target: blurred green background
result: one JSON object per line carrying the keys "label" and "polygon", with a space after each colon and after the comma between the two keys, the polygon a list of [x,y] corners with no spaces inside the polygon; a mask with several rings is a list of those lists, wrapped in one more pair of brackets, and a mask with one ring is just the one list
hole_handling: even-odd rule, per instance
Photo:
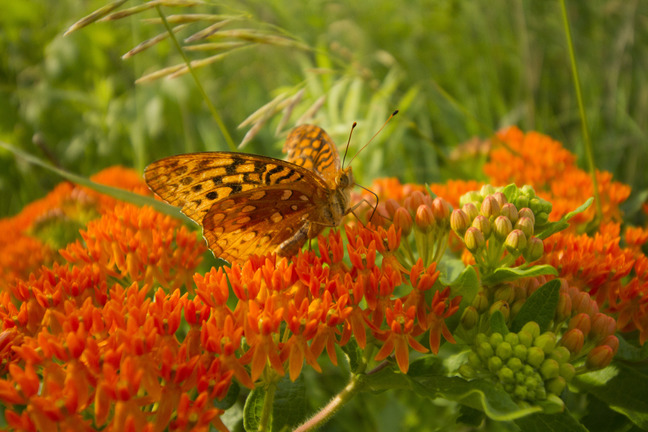
{"label": "blurred green background", "polygon": [[[398,176],[402,181],[429,182],[479,176],[474,164],[447,159],[453,148],[475,136],[485,138],[503,126],[513,125],[551,135],[584,160],[581,127],[559,1],[496,1],[483,2],[415,0],[404,2],[377,0],[372,2],[251,0],[240,2],[208,2],[192,9],[164,8],[165,14],[196,12],[241,16],[226,26],[230,29],[253,29],[298,40],[311,50],[261,43],[230,52],[223,60],[197,70],[197,75],[236,144],[241,141],[248,128],[236,128],[246,117],[281,93],[292,95],[301,88],[305,93],[283,129],[287,129],[323,95],[326,102],[311,121],[323,126],[341,148],[354,121],[359,122],[352,141],[352,154],[369,140],[394,108],[402,111],[353,163],[356,179],[367,186],[375,176]],[[141,171],[148,163],[163,156],[192,151],[229,149],[194,82],[188,75],[135,85],[138,77],[182,61],[169,40],[124,61],[120,56],[142,41],[162,32],[162,27],[142,20],[159,16],[153,10],[118,21],[95,23],[63,38],[66,28],[107,2],[91,0],[25,1],[0,0],[0,139],[74,173],[89,176],[110,165],[121,164]],[[598,169],[613,171],[616,179],[631,185],[635,194],[648,188],[648,123],[648,2],[636,0],[567,1],[586,111]],[[29,201],[45,195],[62,178],[17,159],[10,152],[0,149],[0,216],[15,214]],[[244,151],[279,157],[284,134],[275,134],[282,113],[269,118]],[[190,52],[190,58],[205,58],[204,52]],[[192,33],[191,29],[178,35],[180,40]],[[122,9],[139,3],[127,2]]]}

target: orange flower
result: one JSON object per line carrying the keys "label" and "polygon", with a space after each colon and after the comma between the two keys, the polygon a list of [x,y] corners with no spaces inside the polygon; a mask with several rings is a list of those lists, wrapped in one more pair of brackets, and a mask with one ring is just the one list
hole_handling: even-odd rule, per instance
{"label": "orange flower", "polygon": [[425,328],[429,330],[429,341],[430,349],[434,354],[438,354],[441,340],[441,334],[449,343],[456,343],[444,320],[458,311],[461,300],[461,296],[457,296],[449,300],[450,291],[449,287],[441,291],[436,291],[431,305],[431,312],[427,315],[427,319],[425,323]]}

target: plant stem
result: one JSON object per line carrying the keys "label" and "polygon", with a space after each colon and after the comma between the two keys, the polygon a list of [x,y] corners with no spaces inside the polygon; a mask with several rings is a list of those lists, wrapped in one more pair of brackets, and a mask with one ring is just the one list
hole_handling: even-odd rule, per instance
{"label": "plant stem", "polygon": [[267,387],[262,410],[261,415],[259,420],[259,424],[258,431],[260,432],[264,431],[269,430],[270,422],[274,401],[274,399],[277,387],[275,379],[270,379]]}
{"label": "plant stem", "polygon": [[198,89],[210,112],[213,118],[217,124],[230,150],[235,151],[238,149],[237,148],[228,132],[226,127],[203,87],[195,71],[191,65],[191,62],[186,55],[179,43],[165,16],[162,12],[159,4],[156,9],[167,31],[177,50],[183,59],[188,69],[196,84]]}
{"label": "plant stem", "polygon": [[347,402],[352,398],[359,389],[357,380],[354,376],[346,387],[331,400],[328,404],[312,417],[293,431],[294,432],[304,432],[312,430],[315,430],[321,426],[331,417]]}
{"label": "plant stem", "polygon": [[562,12],[563,22],[568,47],[575,90],[579,108],[585,153],[590,174],[592,179],[593,193],[595,198],[597,215],[596,220],[602,220],[602,210],[596,176],[595,164],[593,154],[592,146],[589,134],[589,130],[583,102],[577,65],[574,52],[572,39],[566,7],[565,0],[560,0]]}

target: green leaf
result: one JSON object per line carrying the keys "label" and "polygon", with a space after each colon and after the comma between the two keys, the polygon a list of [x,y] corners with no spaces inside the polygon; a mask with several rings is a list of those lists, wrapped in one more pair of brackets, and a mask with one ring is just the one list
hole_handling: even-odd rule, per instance
{"label": "green leaf", "polygon": [[592,372],[575,377],[572,383],[579,388],[592,394],[616,411],[625,415],[636,425],[644,430],[648,430],[648,375],[622,363],[617,363],[599,371]]}
{"label": "green leaf", "polygon": [[583,212],[591,205],[594,199],[591,196],[587,201],[580,206],[578,208],[562,217],[559,221],[546,224],[540,232],[536,233],[536,237],[543,240],[554,234],[563,230],[570,226],[569,225],[568,221],[576,215]]}
{"label": "green leaf", "polygon": [[455,329],[458,325],[464,309],[471,304],[477,293],[480,287],[479,283],[479,279],[473,266],[469,266],[464,268],[462,272],[454,280],[450,285],[452,296],[462,296],[459,311],[447,319],[446,323],[449,329]]}
{"label": "green leaf", "polygon": [[490,319],[490,326],[492,331],[505,335],[509,333],[509,330],[507,326],[505,321],[504,316],[501,311],[497,310],[491,314]]}
{"label": "green leaf", "polygon": [[536,413],[526,417],[514,420],[523,432],[587,432],[586,428],[568,412],[561,412],[563,413],[550,414]]}
{"label": "green leaf", "polygon": [[287,377],[282,378],[278,383],[274,399],[272,419],[272,430],[277,431],[287,428],[291,430],[305,419],[307,413],[305,384],[304,375],[300,374],[298,378],[293,382]]}
{"label": "green leaf", "polygon": [[224,410],[226,410],[231,407],[235,404],[238,398],[240,391],[240,387],[236,381],[233,381],[230,387],[226,396],[222,400],[218,400],[214,402],[214,407]]}
{"label": "green leaf", "polygon": [[552,275],[557,276],[558,274],[556,269],[550,265],[536,265],[528,268],[519,268],[521,267],[511,268],[505,267],[496,269],[495,271],[483,279],[483,284],[489,286],[493,286],[504,282],[508,282],[527,277],[535,277],[543,275]]}
{"label": "green leaf", "polygon": [[56,167],[7,143],[0,141],[0,147],[7,149],[19,157],[30,163],[47,169],[76,184],[87,187],[98,192],[108,195],[116,199],[134,204],[140,206],[148,205],[157,211],[186,221],[190,221],[190,219],[181,213],[179,208],[175,207],[153,198],[130,192],[123,189],[96,183],[86,178]]}
{"label": "green leaf", "polygon": [[345,353],[349,363],[349,367],[352,373],[356,373],[359,367],[363,364],[362,359],[362,352],[357,344],[355,338],[351,338],[348,343],[341,347],[342,351]]}
{"label": "green leaf", "polygon": [[466,270],[467,266],[460,259],[454,258],[450,258],[446,253],[438,264],[436,269],[440,271],[440,277],[439,279],[442,284],[447,286],[455,284],[457,280],[462,274]]}
{"label": "green leaf", "polygon": [[550,323],[554,317],[559,298],[560,281],[557,278],[546,283],[537,289],[526,301],[514,319],[511,327],[514,332],[519,332],[527,322],[534,321],[540,326],[541,332],[546,331]]}
{"label": "green leaf", "polygon": [[502,188],[501,191],[505,196],[506,197],[508,202],[514,202],[517,197],[519,194],[519,190],[516,184],[512,183]]}
{"label": "green leaf", "polygon": [[616,359],[619,359],[637,363],[645,361],[648,357],[648,344],[638,347],[629,343],[621,334],[616,334],[619,341],[619,346],[617,354],[615,356]]}
{"label": "green leaf", "polygon": [[267,392],[264,388],[258,387],[251,391],[246,400],[244,408],[243,422],[245,431],[258,430],[260,422],[265,397]]}

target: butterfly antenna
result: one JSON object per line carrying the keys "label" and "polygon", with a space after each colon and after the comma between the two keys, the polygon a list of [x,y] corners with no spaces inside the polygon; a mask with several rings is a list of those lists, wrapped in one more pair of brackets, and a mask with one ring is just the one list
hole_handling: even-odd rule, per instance
{"label": "butterfly antenna", "polygon": [[379,202],[379,198],[377,194],[373,191],[358,184],[355,185],[366,191],[370,193],[375,197],[376,201],[374,205],[372,206],[373,210],[370,217],[368,221],[371,222],[372,219],[377,209],[378,204]]}
{"label": "butterfly antenna", "polygon": [[344,167],[344,162],[346,158],[348,151],[353,131],[357,125],[357,122],[354,122],[351,129],[348,139],[344,154],[342,163],[342,167]]}
{"label": "butterfly antenna", "polygon": [[384,128],[387,124],[399,111],[395,110],[389,117],[382,126],[372,137],[353,157],[350,162],[350,164],[361,151],[370,144],[373,140]]}

